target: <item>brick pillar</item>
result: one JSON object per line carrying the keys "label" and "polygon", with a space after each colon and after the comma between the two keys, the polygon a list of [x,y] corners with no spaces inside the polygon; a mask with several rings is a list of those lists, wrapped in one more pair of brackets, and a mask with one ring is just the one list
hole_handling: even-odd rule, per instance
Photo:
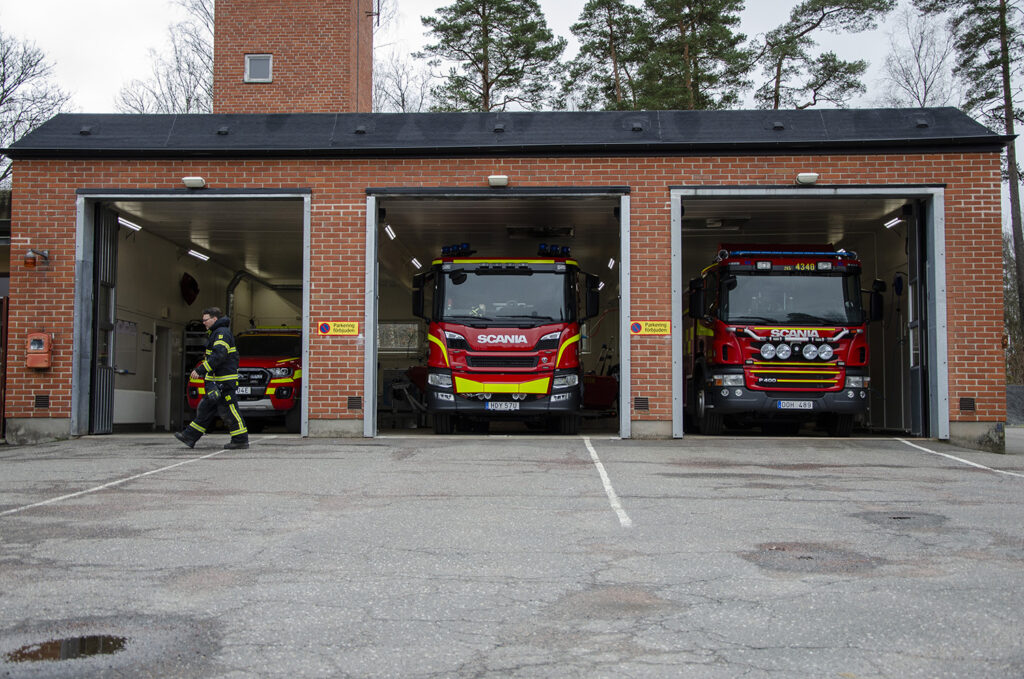
{"label": "brick pillar", "polygon": [[[216,0],[213,113],[260,113],[367,112],[371,110],[373,0]],[[271,55],[270,82],[246,81],[246,55]]]}

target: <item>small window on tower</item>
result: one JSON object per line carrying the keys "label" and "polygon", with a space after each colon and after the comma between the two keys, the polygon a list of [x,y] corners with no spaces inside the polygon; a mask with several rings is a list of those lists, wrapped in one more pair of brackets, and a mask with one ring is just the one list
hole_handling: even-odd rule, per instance
{"label": "small window on tower", "polygon": [[272,82],[272,54],[247,54],[245,57],[245,82],[260,83]]}

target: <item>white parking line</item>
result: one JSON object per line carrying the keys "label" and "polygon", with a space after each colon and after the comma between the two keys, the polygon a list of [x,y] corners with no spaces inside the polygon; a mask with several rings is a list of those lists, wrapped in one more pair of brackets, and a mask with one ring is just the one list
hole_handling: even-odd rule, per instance
{"label": "white parking line", "polygon": [[583,437],[586,446],[597,469],[600,476],[611,506],[617,515],[620,523],[623,528],[629,528],[633,525],[632,521],[622,506],[605,469],[588,437]]}
{"label": "white parking line", "polygon": [[[213,453],[189,459],[167,466],[114,481],[92,488],[7,510],[0,512],[0,517],[18,513],[34,508],[51,504],[97,492],[141,478],[215,456],[228,451],[227,449],[222,449]],[[275,438],[277,436],[261,437],[260,442]]]}
{"label": "white parking line", "polygon": [[894,439],[924,452],[943,457],[974,467],[995,473],[1024,478],[1024,474],[1010,471],[995,469],[990,467],[948,454],[934,451],[901,438]]}

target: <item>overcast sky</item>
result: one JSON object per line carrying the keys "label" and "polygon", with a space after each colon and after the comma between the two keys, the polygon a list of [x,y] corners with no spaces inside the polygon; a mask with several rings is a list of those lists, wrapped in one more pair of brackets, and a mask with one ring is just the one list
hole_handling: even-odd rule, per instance
{"label": "overcast sky", "polygon": [[[168,0],[0,0],[0,26],[6,34],[31,40],[44,50],[54,65],[56,77],[63,88],[72,93],[77,110],[85,112],[113,112],[115,97],[123,85],[134,78],[146,78],[150,72],[149,49],[164,50],[168,44],[167,26],[183,17],[181,10]],[[397,0],[399,12],[392,29],[378,36],[378,43],[395,42],[413,51],[423,44],[423,29],[419,18],[448,3],[434,0]],[[869,98],[854,104],[869,107],[872,86],[877,78],[877,67],[889,50],[884,28],[869,34],[847,37],[822,36],[842,59],[864,58],[874,63],[868,78]],[[783,20],[797,0],[747,0],[742,30],[749,36],[771,29]],[[539,0],[550,26],[555,33],[572,39],[569,26],[576,21],[587,0]]]}

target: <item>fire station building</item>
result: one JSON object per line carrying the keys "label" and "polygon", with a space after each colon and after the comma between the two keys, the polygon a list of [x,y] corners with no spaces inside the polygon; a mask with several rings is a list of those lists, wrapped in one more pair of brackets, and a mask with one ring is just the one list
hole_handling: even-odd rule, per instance
{"label": "fire station building", "polygon": [[867,325],[871,376],[868,411],[856,431],[939,438],[970,447],[1002,451],[1005,416],[1000,155],[1007,140],[954,109],[751,111],[532,112],[370,114],[372,40],[370,0],[218,0],[213,114],[206,115],[61,114],[4,151],[14,159],[5,409],[7,441],[21,443],[130,429],[175,430],[188,420],[183,397],[196,346],[196,322],[205,306],[225,307],[236,329],[293,327],[302,329],[302,436],[374,436],[394,431],[430,431],[410,395],[406,371],[426,360],[425,326],[411,311],[412,277],[451,243],[468,243],[481,256],[531,257],[540,243],[569,247],[580,268],[601,278],[601,313],[588,321],[580,348],[585,372],[615,386],[614,398],[585,416],[584,429],[625,437],[666,438],[686,436],[683,327],[688,285],[728,244],[831,245],[858,253],[865,289],[876,279],[885,283],[883,316]]}

